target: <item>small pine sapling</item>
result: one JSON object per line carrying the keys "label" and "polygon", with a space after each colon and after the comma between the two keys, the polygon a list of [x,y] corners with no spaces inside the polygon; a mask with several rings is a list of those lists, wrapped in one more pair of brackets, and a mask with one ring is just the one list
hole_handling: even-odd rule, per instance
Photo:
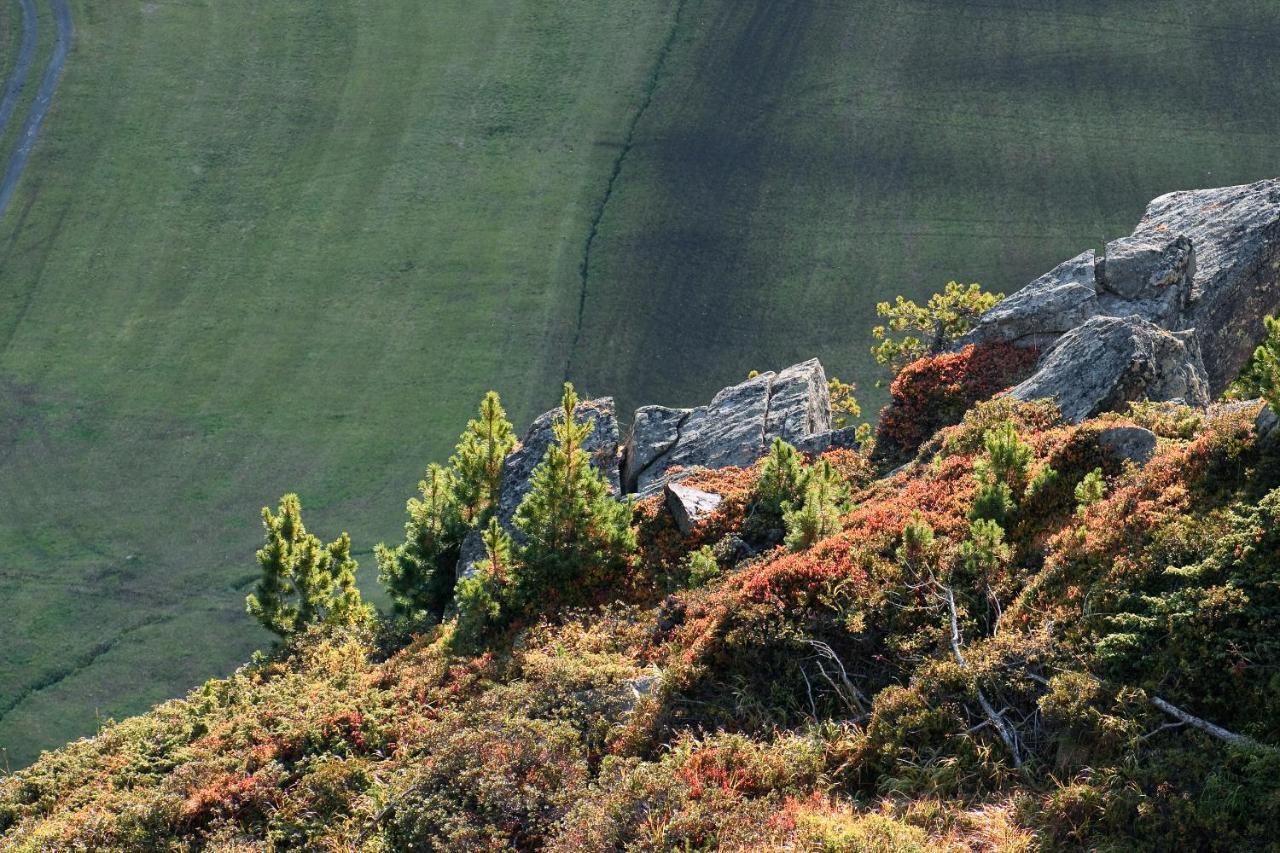
{"label": "small pine sapling", "polygon": [[1076,512],[1078,516],[1082,516],[1086,508],[1102,501],[1106,492],[1106,482],[1101,468],[1096,468],[1086,474],[1076,486],[1074,492],[1077,508]]}
{"label": "small pine sapling", "polygon": [[1028,470],[1033,457],[1032,449],[1020,440],[1012,423],[1006,422],[986,431],[984,435],[985,456],[974,462],[974,474],[979,486],[974,505],[969,516],[971,520],[988,519],[1004,527],[1017,508],[1017,500],[1026,489]]}
{"label": "small pine sapling", "polygon": [[515,514],[515,525],[524,537],[515,565],[513,580],[521,605],[532,609],[549,597],[568,601],[586,599],[590,593],[605,587],[626,564],[638,545],[631,523],[632,505],[614,499],[602,474],[591,463],[583,444],[594,428],[594,420],[577,421],[578,398],[571,384],[565,383],[561,411],[552,426],[554,441],[533,473],[529,492]]}
{"label": "small pine sapling", "polygon": [[457,584],[458,624],[455,640],[462,649],[475,647],[504,622],[511,609],[508,602],[510,589],[509,580],[512,574],[514,548],[512,539],[495,517],[491,518],[482,535],[487,557],[476,566],[473,574]]}
{"label": "small pine sapling", "polygon": [[769,515],[780,519],[785,502],[796,503],[803,495],[804,468],[801,455],[794,447],[780,438],[775,438],[764,461],[757,487],[757,504],[759,509]]}
{"label": "small pine sapling", "polygon": [[324,545],[318,537],[307,532],[302,519],[300,503],[297,494],[287,494],[281,498],[276,515],[264,506],[262,513],[267,542],[256,554],[261,574],[256,590],[246,598],[246,610],[266,628],[282,637],[287,637],[314,623],[353,625],[367,623],[372,617],[372,608],[363,603],[355,581],[358,565],[350,555],[350,538],[345,532],[334,542]]}
{"label": "small pine sapling", "polygon": [[406,507],[409,518],[405,526],[405,542],[393,549],[380,545],[374,549],[379,568],[379,580],[387,590],[397,614],[409,617],[425,612],[438,619],[448,604],[453,590],[459,547],[466,530],[455,493],[456,477],[451,470],[432,463],[419,485],[419,496],[408,501]]}
{"label": "small pine sapling", "polygon": [[823,459],[803,473],[802,498],[797,502],[788,501],[783,503],[783,518],[786,532],[785,544],[794,551],[805,550],[820,540],[839,532],[841,516],[848,511],[849,486],[828,460]]}
{"label": "small pine sapling", "polygon": [[498,499],[503,461],[516,444],[514,431],[496,392],[490,390],[482,400],[478,418],[469,421],[455,448],[455,452],[450,461],[456,480],[455,491],[460,513],[464,522],[471,526],[482,526]]}

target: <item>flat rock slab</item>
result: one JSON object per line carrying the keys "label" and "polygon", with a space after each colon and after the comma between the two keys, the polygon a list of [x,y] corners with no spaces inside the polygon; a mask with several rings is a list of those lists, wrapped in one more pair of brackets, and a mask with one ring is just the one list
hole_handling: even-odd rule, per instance
{"label": "flat rock slab", "polygon": [[692,532],[699,522],[714,513],[723,500],[720,495],[675,483],[669,481],[664,488],[666,504],[682,534],[687,536]]}

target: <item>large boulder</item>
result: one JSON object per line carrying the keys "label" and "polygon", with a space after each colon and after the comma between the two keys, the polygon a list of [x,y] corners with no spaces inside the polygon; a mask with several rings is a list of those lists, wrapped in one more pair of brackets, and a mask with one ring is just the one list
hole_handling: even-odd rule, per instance
{"label": "large boulder", "polygon": [[649,495],[661,489],[671,468],[748,466],[756,462],[776,437],[794,443],[831,431],[831,410],[826,374],[816,359],[787,368],[779,373],[767,372],[718,393],[708,405],[688,410],[653,406],[638,409],[626,448],[622,482],[626,491]]}
{"label": "large boulder", "polygon": [[1128,461],[1140,466],[1145,465],[1154,455],[1158,442],[1157,436],[1150,430],[1135,426],[1119,426],[1106,428],[1098,433],[1098,445],[1117,460]]}
{"label": "large boulder", "polygon": [[1035,374],[1011,390],[1010,395],[1019,400],[1054,398],[1066,419],[1077,422],[1101,413],[1122,409],[1129,401],[1148,400],[1159,402],[1178,400],[1193,406],[1207,406],[1210,401],[1209,387],[1194,332],[1169,332],[1136,315],[1127,318],[1095,317],[1061,337],[1054,347],[1042,358]]}
{"label": "large boulder", "polygon": [[[1156,242],[1179,236],[1187,238],[1194,247],[1194,266],[1190,290],[1179,321],[1159,323],[1169,329],[1196,329],[1212,396],[1218,396],[1234,380],[1264,336],[1263,317],[1280,309],[1280,178],[1249,185],[1172,193],[1153,200],[1130,240]],[[1103,274],[1108,287],[1123,287],[1124,277],[1113,272],[1110,246]],[[1167,274],[1176,279],[1176,269]]]}
{"label": "large boulder", "polygon": [[636,411],[632,427],[625,446],[622,470],[622,484],[627,492],[637,492],[640,479],[681,440],[683,428],[693,414],[694,409],[680,409],[654,405],[642,407]]}
{"label": "large boulder", "polygon": [[1019,386],[1018,394],[1054,396],[1071,417],[1119,406],[1130,400],[1182,398],[1198,405],[1220,394],[1237,375],[1265,334],[1261,318],[1280,309],[1280,179],[1233,187],[1172,193],[1153,200],[1132,235],[1109,243],[1102,259],[1086,251],[994,306],[958,344],[1003,342],[1047,351],[1036,375]]}

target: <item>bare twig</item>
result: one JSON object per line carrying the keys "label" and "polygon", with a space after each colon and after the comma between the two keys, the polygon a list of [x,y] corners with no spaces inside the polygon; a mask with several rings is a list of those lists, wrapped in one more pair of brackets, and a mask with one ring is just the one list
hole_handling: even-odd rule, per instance
{"label": "bare twig", "polygon": [[[996,711],[980,688],[974,685],[980,705],[1011,754],[1015,768],[1021,768],[1022,762],[1015,735],[1009,728],[1005,720]],[[951,645],[955,656],[962,668],[968,669],[968,665],[962,652],[957,609],[952,589],[939,583],[937,585],[945,594],[949,608],[951,631]]]}
{"label": "bare twig", "polygon": [[808,696],[808,700],[811,708],[811,714],[816,722],[817,717],[816,708],[812,691],[812,686],[803,666],[801,666],[800,670],[805,682]]}
{"label": "bare twig", "polygon": [[1187,712],[1158,697],[1152,697],[1151,702],[1156,708],[1186,724],[1205,732],[1216,738],[1233,745],[1253,749],[1271,749],[1271,748],[1249,737],[1232,732]]}
{"label": "bare twig", "polygon": [[851,696],[855,698],[859,704],[859,712],[863,711],[870,705],[870,701],[852,682],[842,661],[828,643],[810,638],[807,643],[816,650],[820,655],[833,661],[839,668],[841,681]]}

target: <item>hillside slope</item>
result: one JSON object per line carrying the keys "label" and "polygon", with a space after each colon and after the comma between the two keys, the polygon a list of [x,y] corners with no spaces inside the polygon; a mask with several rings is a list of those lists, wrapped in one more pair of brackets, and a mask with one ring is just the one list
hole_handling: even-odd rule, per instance
{"label": "hillside slope", "polygon": [[246,628],[241,608],[258,527],[253,510],[290,488],[300,491],[318,530],[348,524],[368,573],[372,543],[399,537],[398,509],[424,461],[445,457],[457,426],[485,387],[501,387],[518,422],[547,407],[566,369],[583,387],[617,393],[624,413],[636,402],[691,403],[742,375],[820,353],[835,374],[869,384],[864,333],[878,298],[924,294],[953,276],[1008,291],[1082,247],[1128,230],[1149,197],[1174,187],[1244,182],[1274,171],[1274,141],[1280,131],[1279,25],[1267,0],[1042,3],[806,2],[664,0],[645,3],[508,0],[442,3],[77,1],[77,42],[52,114],[0,234],[0,560],[11,616],[0,628],[0,744],[17,765],[110,715],[129,714],[229,668],[266,639]]}
{"label": "hillside slope", "polygon": [[[845,449],[824,456],[855,493],[839,532],[796,554],[773,548],[746,559],[730,556],[760,538],[761,467],[704,472],[684,482],[723,496],[720,507],[684,536],[656,496],[639,504],[640,557],[609,594],[627,602],[517,627],[480,654],[457,647],[450,623],[409,639],[390,630],[378,639],[320,630],[296,640],[287,656],[255,665],[54,753],[0,783],[0,839],[11,849],[619,850],[744,849],[943,851],[1270,849],[1280,824],[1279,685],[1272,664],[1280,650],[1280,594],[1274,581],[1280,537],[1280,432],[1255,403],[1202,411],[1150,404],[1076,425],[1063,422],[1051,405],[1003,400],[977,406],[902,471],[876,481],[866,459]],[[1002,433],[1018,449],[1022,470],[1004,526],[971,525]],[[1118,431],[1151,436],[1145,454],[1125,461],[1108,442]],[[720,574],[697,576],[691,552],[714,545]]]}

